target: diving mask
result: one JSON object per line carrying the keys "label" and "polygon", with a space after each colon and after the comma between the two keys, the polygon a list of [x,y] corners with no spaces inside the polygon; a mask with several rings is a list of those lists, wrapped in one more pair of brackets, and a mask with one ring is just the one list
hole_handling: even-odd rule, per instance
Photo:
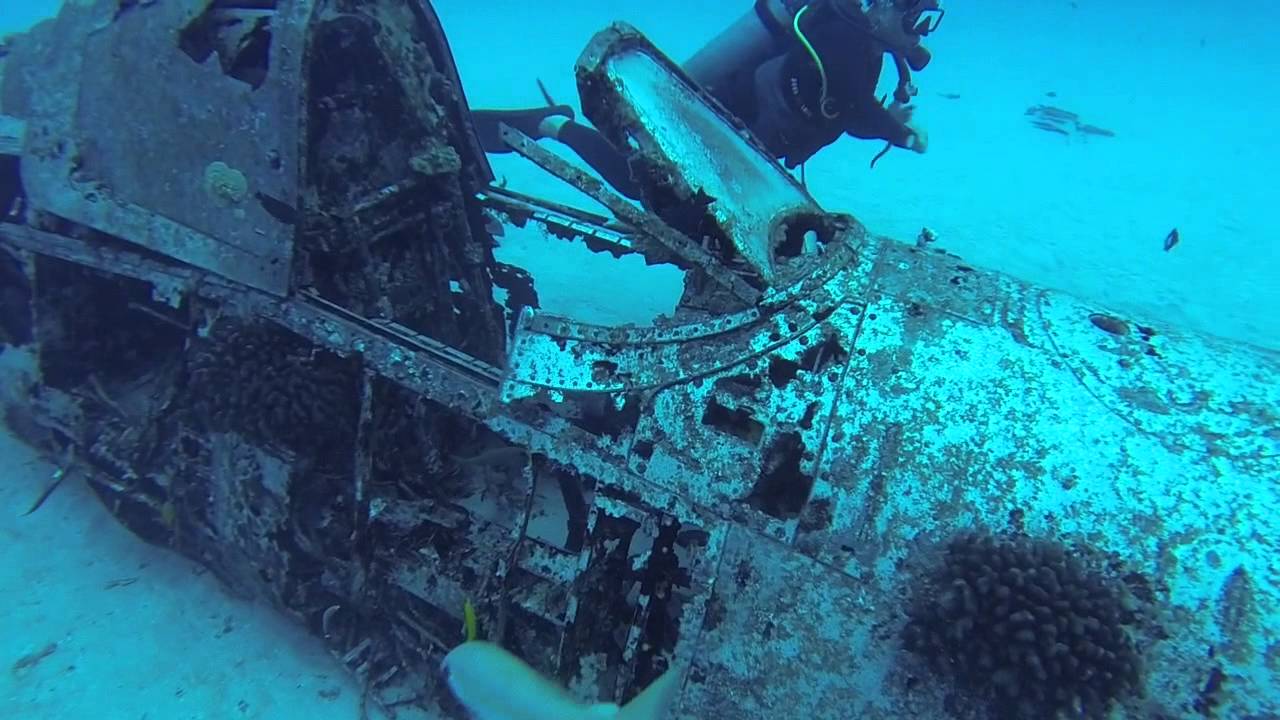
{"label": "diving mask", "polygon": [[937,30],[944,16],[945,12],[935,0],[916,0],[912,2],[908,1],[902,20],[903,32],[924,37]]}

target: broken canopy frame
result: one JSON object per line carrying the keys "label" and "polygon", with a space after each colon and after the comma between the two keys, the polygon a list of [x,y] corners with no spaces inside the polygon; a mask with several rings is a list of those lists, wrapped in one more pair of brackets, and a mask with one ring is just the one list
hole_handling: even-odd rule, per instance
{"label": "broken canopy frame", "polygon": [[[815,253],[784,229],[772,242],[733,233],[750,225],[700,195],[706,180],[663,179],[687,161],[654,143],[652,209],[762,291],[757,305],[642,327],[607,327],[522,311],[510,348],[492,291],[489,219],[534,219],[559,236],[589,235],[606,251],[667,252],[637,230],[500,192],[470,146],[441,54],[420,2],[278,2],[275,21],[307,16],[306,47],[277,48],[336,73],[377,69],[336,91],[330,84],[297,88],[308,118],[284,138],[306,149],[300,224],[259,236],[263,254],[294,244],[287,294],[256,286],[253,271],[174,259],[142,223],[95,229],[28,200],[2,224],[5,319],[21,323],[38,362],[35,388],[5,409],[52,458],[73,444],[90,485],[133,531],[209,566],[235,591],[262,597],[312,630],[384,705],[432,709],[446,697],[434,674],[442,649],[462,639],[462,607],[472,598],[485,625],[506,607],[509,645],[586,696],[621,700],[675,659],[692,667],[681,701],[685,714],[761,716],[781,706],[803,715],[910,717],[944,712],[935,696],[898,684],[900,601],[913,561],[956,528],[1017,522],[1026,532],[1084,532],[1127,561],[1153,589],[1172,585],[1180,621],[1158,647],[1161,692],[1189,703],[1204,685],[1204,637],[1246,638],[1214,659],[1235,677],[1248,677],[1261,648],[1248,617],[1274,615],[1280,599],[1265,566],[1276,525],[1280,374],[1275,355],[1108,313],[1088,303],[969,266],[944,252],[889,242],[840,217],[796,221],[822,238]],[[52,133],[73,110],[78,82],[102,82],[81,56],[84,35],[127,20],[136,33],[117,49],[147,55],[210,5],[192,0],[179,18],[163,3],[67,5],[58,21],[12,43],[1,110]],[[503,498],[504,474],[467,465],[486,450],[514,450],[531,465],[538,494]],[[80,147],[80,136],[31,138],[15,148],[44,182],[41,153]],[[150,86],[157,105],[188,101],[193,88],[146,82],[149,62],[126,87]],[[1239,693],[1227,714],[1276,714],[1276,704],[1260,694]],[[109,148],[108,155],[150,154],[155,177],[177,176],[153,145]],[[620,63],[657,83],[663,63],[649,55]],[[191,217],[238,209],[196,192]],[[122,184],[100,190],[138,203],[146,190]],[[655,133],[672,104],[642,105]],[[251,189],[277,181],[242,170]],[[128,133],[100,137],[101,142],[142,142]],[[208,167],[175,151],[177,166]],[[823,662],[796,663],[796,647]],[[243,83],[215,71],[209,83]],[[711,169],[692,162],[690,178]]]}
{"label": "broken canopy frame", "polygon": [[823,210],[734,117],[633,27],[619,22],[596,34],[577,60],[576,75],[584,113],[612,142],[630,153],[633,176],[642,188],[646,207],[716,251],[727,262],[737,261],[745,264],[765,289],[778,283],[780,266],[787,257],[799,256],[794,236],[812,230],[818,232],[817,242],[828,243],[817,224]]}

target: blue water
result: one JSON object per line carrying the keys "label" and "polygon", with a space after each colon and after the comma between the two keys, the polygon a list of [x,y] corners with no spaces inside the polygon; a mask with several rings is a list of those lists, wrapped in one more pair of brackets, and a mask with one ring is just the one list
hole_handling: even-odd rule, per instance
{"label": "blue water", "polygon": [[[1280,4],[1067,0],[1044,2],[951,0],[942,30],[929,40],[934,62],[918,76],[918,119],[931,134],[928,153],[893,152],[869,170],[880,143],[844,138],[805,165],[808,189],[826,209],[852,213],[878,233],[910,241],[926,226],[937,232],[940,246],[979,266],[1196,334],[1280,351],[1280,236],[1275,229],[1276,169],[1280,167],[1280,59],[1275,51]],[[275,620],[270,610],[229,598],[192,564],[142,544],[116,525],[81,485],[56,494],[34,522],[18,515],[54,468],[6,436],[0,529],[0,718],[356,718],[359,692],[312,639]],[[747,7],[747,3],[678,0],[533,2],[444,0],[437,2],[472,107],[520,107],[540,104],[539,78],[558,101],[577,105],[572,65],[591,34],[616,19],[632,23],[675,60],[684,60]],[[644,322],[669,308],[678,292],[678,275],[635,263],[605,268],[603,259],[540,245],[499,250],[535,273],[545,309],[597,322]],[[513,155],[492,158],[495,170],[512,188],[596,210],[594,203]],[[1025,111],[1042,103],[1067,109],[1115,136],[1054,134],[1031,126]],[[0,34],[19,32],[55,11],[57,4],[7,0],[0,7]],[[621,285],[590,283],[607,271],[646,299],[621,309],[614,301]],[[1277,693],[1274,668],[1247,679],[1255,693]],[[31,670],[14,665],[52,645],[57,651]],[[1177,227],[1182,242],[1166,253],[1161,243]]]}
{"label": "blue water", "polygon": [[[1267,5],[1249,9],[1193,3],[1025,2],[950,2],[942,29],[928,40],[935,60],[915,78],[920,90],[917,118],[931,133],[928,154],[892,153],[871,172],[866,168],[881,144],[844,139],[819,154],[805,169],[810,190],[825,207],[852,212],[876,231],[910,240],[926,225],[939,232],[943,246],[979,265],[1208,333],[1280,348],[1280,244],[1271,222],[1273,174],[1280,152],[1273,137],[1280,106],[1280,85],[1271,81],[1280,67],[1270,36],[1280,9]],[[616,19],[634,24],[677,61],[691,56],[705,38],[742,14],[741,4],[656,1],[641,3],[567,2],[535,6],[514,2],[489,3],[479,12],[468,3],[438,2],[473,107],[519,107],[542,102],[534,80],[540,77],[559,102],[572,102],[577,95],[571,70],[586,36]],[[1116,133],[1114,138],[1066,138],[1031,128],[1023,112],[1035,104],[1058,105]],[[574,191],[548,182],[519,158],[498,157],[494,167],[513,184],[578,203]],[[1176,226],[1184,240],[1174,253],[1162,252],[1162,240]]]}

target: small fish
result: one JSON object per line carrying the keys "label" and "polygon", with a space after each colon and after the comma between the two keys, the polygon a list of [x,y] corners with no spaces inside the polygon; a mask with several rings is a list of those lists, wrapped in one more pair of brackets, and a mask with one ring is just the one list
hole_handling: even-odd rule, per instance
{"label": "small fish", "polygon": [[1175,227],[1169,231],[1164,240],[1163,247],[1164,251],[1167,252],[1173,249],[1180,241],[1180,235],[1179,230]]}
{"label": "small fish", "polygon": [[1049,132],[1059,134],[1066,136],[1070,135],[1069,131],[1059,125],[1045,121],[1035,120],[1030,122],[1033,127]]}
{"label": "small fish", "polygon": [[477,640],[478,636],[478,622],[475,609],[470,599],[464,600],[464,623],[463,628],[465,640],[469,642]]}
{"label": "small fish", "polygon": [[11,669],[14,674],[18,674],[26,670],[33,668],[46,658],[53,654],[58,648],[57,642],[50,642],[41,649],[24,656],[15,661]]}
{"label": "small fish", "polygon": [[104,589],[109,590],[130,586],[138,581],[139,577],[126,577],[109,581],[104,585]]}
{"label": "small fish", "polygon": [[1105,137],[1115,137],[1116,133],[1108,129],[1093,125],[1085,124],[1078,124],[1077,129],[1080,133]]}
{"label": "small fish", "polygon": [[66,468],[57,468],[52,475],[50,481],[45,487],[29,508],[23,515],[25,516],[30,515],[40,508],[59,486],[67,476],[67,472]]}
{"label": "small fish", "polygon": [[665,720],[679,686],[679,674],[673,669],[666,672],[625,706],[620,707],[613,703],[585,704],[570,696],[568,692],[498,645],[484,641],[471,641],[458,646],[445,657],[443,664],[449,686],[457,698],[476,720],[599,720],[606,717],[615,720]]}
{"label": "small fish", "polygon": [[1079,123],[1079,117],[1077,113],[1058,107],[1050,105],[1035,105],[1026,110],[1025,115],[1042,117],[1048,120],[1061,121],[1075,123]]}

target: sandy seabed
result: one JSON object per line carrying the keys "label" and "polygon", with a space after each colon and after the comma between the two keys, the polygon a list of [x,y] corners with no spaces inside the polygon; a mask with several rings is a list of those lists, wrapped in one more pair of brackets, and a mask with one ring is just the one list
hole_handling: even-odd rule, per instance
{"label": "sandy seabed", "polygon": [[[910,241],[925,225],[939,233],[941,246],[973,263],[1067,292],[1158,325],[1167,323],[1273,349],[1280,345],[1280,247],[1269,217],[1279,151],[1271,135],[1280,123],[1280,65],[1264,34],[1280,17],[1278,7],[1251,8],[1254,21],[1241,27],[1229,6],[1088,1],[1038,3],[953,1],[933,47],[935,63],[919,77],[919,119],[930,131],[931,149],[923,156],[894,151],[870,171],[867,164],[881,146],[846,138],[807,165],[809,189],[825,208],[854,213],[874,231]],[[227,596],[213,577],[173,553],[145,545],[117,524],[84,483],[72,477],[32,516],[23,515],[55,468],[9,436],[0,434],[3,558],[0,562],[0,663],[0,717],[129,719],[264,718],[356,718],[358,690],[315,639],[264,606]],[[576,103],[571,64],[592,33],[616,18],[633,23],[678,61],[747,8],[748,3],[660,1],[616,3],[447,0],[435,4],[450,36],[469,99],[474,107],[515,107],[542,102],[534,81],[540,77],[559,101]],[[500,248],[503,258],[531,267],[546,309],[604,322],[644,321],[671,307],[679,278],[672,270],[589,258],[581,248],[527,240]],[[495,158],[495,169],[515,188],[590,207],[590,203],[514,156]],[[1061,107],[1116,136],[1049,133],[1031,126],[1024,111],[1038,103]],[[42,12],[37,2],[15,8],[0,9],[0,32],[24,27]],[[1170,228],[1179,227],[1183,242],[1167,254],[1160,245]]]}

